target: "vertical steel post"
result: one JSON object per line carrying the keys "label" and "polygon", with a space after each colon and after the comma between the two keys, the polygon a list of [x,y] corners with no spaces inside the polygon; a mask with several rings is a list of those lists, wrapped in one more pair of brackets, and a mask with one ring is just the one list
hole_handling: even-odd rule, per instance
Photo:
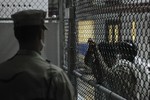
{"label": "vertical steel post", "polygon": [[59,51],[58,49],[58,54],[59,58],[58,56],[59,61],[58,62],[58,66],[62,68],[63,66],[63,59],[64,61],[63,56],[63,48],[62,50],[63,46],[63,42],[64,28],[64,23],[63,25],[64,19],[64,0],[59,0],[58,4],[59,2],[59,15],[58,28],[59,29],[58,36],[59,42],[58,43]]}
{"label": "vertical steel post", "polygon": [[68,72],[69,70],[68,74],[70,78],[75,89],[75,93],[77,94],[77,89],[76,85],[77,87],[76,77],[73,72],[76,66],[75,62],[76,64],[76,38],[75,25],[76,27],[75,22],[75,9],[74,2],[71,0],[70,1],[70,2],[68,6],[69,8],[69,27],[68,42],[68,60],[69,58],[68,67]]}

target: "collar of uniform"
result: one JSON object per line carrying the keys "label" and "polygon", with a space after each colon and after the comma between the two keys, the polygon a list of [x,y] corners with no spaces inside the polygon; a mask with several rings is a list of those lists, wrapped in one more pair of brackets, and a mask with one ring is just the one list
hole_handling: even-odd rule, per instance
{"label": "collar of uniform", "polygon": [[41,55],[37,52],[33,50],[19,50],[17,53],[17,55],[24,55],[31,56],[35,56],[42,59],[43,60],[44,60]]}

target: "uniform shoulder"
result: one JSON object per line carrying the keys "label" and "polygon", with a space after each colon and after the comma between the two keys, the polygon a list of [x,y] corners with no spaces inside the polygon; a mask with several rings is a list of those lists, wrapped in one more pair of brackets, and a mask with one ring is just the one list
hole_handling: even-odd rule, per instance
{"label": "uniform shoulder", "polygon": [[64,70],[57,66],[53,64],[50,64],[50,66],[48,70],[47,69],[47,74],[48,76],[47,77],[51,79],[57,83],[58,81],[61,82],[66,82],[64,81],[68,80],[67,74],[64,72]]}
{"label": "uniform shoulder", "polygon": [[64,72],[62,71],[64,70],[59,67],[53,64],[50,64],[49,72],[57,74],[60,73]]}

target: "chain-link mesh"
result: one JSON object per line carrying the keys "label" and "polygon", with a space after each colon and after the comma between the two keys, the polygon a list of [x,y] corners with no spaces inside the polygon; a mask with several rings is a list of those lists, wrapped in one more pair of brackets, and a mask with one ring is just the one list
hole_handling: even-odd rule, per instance
{"label": "chain-link mesh", "polygon": [[[115,100],[122,97],[128,100],[149,100],[150,68],[150,12],[150,4],[149,0],[75,0],[75,4],[76,12],[75,10],[76,23],[75,27],[76,31],[70,34],[76,34],[77,40],[71,42],[76,42],[74,48],[77,52],[76,59],[77,59],[76,66],[76,70],[74,70],[80,74],[76,80],[77,86],[78,100]],[[0,19],[9,19],[11,14],[26,9],[40,9],[44,10],[48,12],[48,0],[0,0]],[[69,59],[71,59],[71,55],[68,52],[68,43],[72,41],[68,41],[69,37],[70,27],[69,20],[65,20],[65,38],[64,46],[64,65],[68,67]],[[79,75],[75,73],[75,77]],[[73,50],[70,46],[69,49]]]}
{"label": "chain-link mesh", "polygon": [[[110,100],[113,98],[112,93],[120,96],[128,100],[149,100],[150,68],[150,45],[149,41],[150,37],[150,4],[149,0],[75,0],[76,16],[76,30],[77,36],[76,34],[77,40],[76,42],[77,46],[77,60],[76,64],[77,70],[83,77],[77,79],[77,84],[78,84],[77,88],[79,100],[83,100],[83,98],[86,100]],[[104,87],[111,91],[109,95],[107,91],[103,91],[97,87],[95,87],[87,83],[90,81]]]}
{"label": "chain-link mesh", "polygon": [[[11,14],[15,13],[15,12],[27,9],[38,9],[42,10],[41,9],[47,12],[48,12],[48,0],[0,0],[0,19],[9,19],[11,16]],[[47,16],[48,18],[48,15]]]}
{"label": "chain-link mesh", "polygon": [[64,63],[63,61],[64,64],[63,65],[68,68],[68,62],[69,58],[68,51],[69,53],[68,47],[69,49],[68,45],[69,47],[68,43],[69,45],[69,30],[70,32],[69,27],[69,20],[67,19],[65,19],[64,24],[64,41],[63,39],[64,43],[63,41],[64,45],[63,43],[64,47],[63,48],[64,52],[62,53],[64,53],[63,57]]}

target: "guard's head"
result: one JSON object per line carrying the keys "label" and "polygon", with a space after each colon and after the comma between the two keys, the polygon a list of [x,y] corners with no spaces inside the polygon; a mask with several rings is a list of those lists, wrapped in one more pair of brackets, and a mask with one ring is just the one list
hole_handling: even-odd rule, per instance
{"label": "guard's head", "polygon": [[20,45],[31,44],[35,42],[35,40],[39,39],[40,40],[44,38],[44,30],[46,30],[47,29],[44,24],[44,20],[46,16],[46,12],[45,12],[42,10],[25,10],[18,12],[14,14],[11,16],[14,22],[14,30],[15,36],[19,42]]}
{"label": "guard's head", "polygon": [[136,55],[137,55],[138,49],[136,45],[130,40],[126,40],[124,41],[119,43],[119,50],[122,58],[130,61],[133,62]]}

